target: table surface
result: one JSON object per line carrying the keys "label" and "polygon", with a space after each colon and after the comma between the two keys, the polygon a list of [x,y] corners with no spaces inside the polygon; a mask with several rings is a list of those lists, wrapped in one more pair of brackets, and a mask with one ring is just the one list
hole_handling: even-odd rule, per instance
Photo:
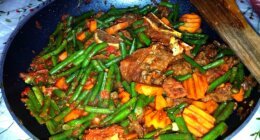
{"label": "table surface", "polygon": [[[0,0],[0,63],[1,61],[1,57],[3,54],[3,50],[6,42],[11,34],[22,19],[26,15],[30,14],[31,9],[33,9],[40,4],[46,0],[21,0],[23,1],[17,0]],[[2,97],[1,91],[0,93],[0,140],[4,139],[15,140],[20,140],[31,139],[18,125],[13,119],[8,111]],[[260,130],[260,122],[255,119],[260,117],[260,107],[255,113],[252,118],[242,130],[236,135],[230,139],[239,140],[243,139],[247,140],[254,139],[254,137],[249,135],[255,132]],[[260,32],[260,23],[259,25],[260,20],[258,16],[254,13],[249,5],[248,0],[237,0],[237,3],[240,9],[243,13],[248,21],[254,28],[259,35]]]}

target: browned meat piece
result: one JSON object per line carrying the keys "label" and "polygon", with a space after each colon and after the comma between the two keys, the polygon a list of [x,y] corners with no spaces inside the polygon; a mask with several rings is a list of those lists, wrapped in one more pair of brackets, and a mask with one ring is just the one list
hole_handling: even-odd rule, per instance
{"label": "browned meat piece", "polygon": [[121,126],[115,125],[110,126],[105,128],[91,129],[85,131],[85,135],[83,136],[83,140],[109,140],[113,138],[121,140],[123,140],[124,130]]}
{"label": "browned meat piece", "polygon": [[163,88],[167,95],[169,97],[174,99],[184,97],[187,95],[187,91],[186,91],[181,83],[177,81],[172,78],[169,78],[165,80],[163,84]]}
{"label": "browned meat piece", "polygon": [[192,68],[190,64],[183,59],[179,59],[179,60],[173,62],[171,66],[167,69],[172,70],[173,70],[174,73],[173,74],[174,76],[183,75],[190,73],[192,73]]}
{"label": "browned meat piece", "polygon": [[141,139],[144,135],[144,129],[141,124],[137,121],[132,121],[129,126],[130,133],[132,131],[133,131],[138,134],[138,135]]}
{"label": "browned meat piece", "polygon": [[230,56],[228,57],[224,57],[225,64],[227,64],[229,69],[233,67],[235,65],[239,63],[239,60],[234,56]]}
{"label": "browned meat piece", "polygon": [[231,84],[226,84],[222,87],[217,88],[214,92],[207,94],[205,98],[201,99],[204,101],[215,100],[213,101],[219,102],[223,102],[229,100],[233,99],[232,98],[231,94],[232,96],[232,94],[231,90],[232,86]]}
{"label": "browned meat piece", "polygon": [[133,81],[146,84],[152,84],[161,85],[164,78],[162,76],[162,72],[164,72],[173,59],[173,57],[171,53],[164,50],[161,46],[157,45],[153,45],[153,46],[146,48],[140,49],[135,52],[130,56],[120,62],[120,68],[121,74],[124,79],[128,81]]}
{"label": "browned meat piece", "polygon": [[170,12],[169,8],[162,6],[158,6],[159,16],[160,17],[167,17],[170,13]]}
{"label": "browned meat piece", "polygon": [[207,78],[207,82],[210,83],[212,82],[225,73],[226,72],[222,70],[217,67],[218,68],[215,68],[207,70],[205,74]]}
{"label": "browned meat piece", "polygon": [[159,42],[163,44],[164,45],[169,45],[170,39],[172,37],[162,32],[154,30],[155,29],[150,28],[146,30],[146,34],[151,38],[153,42]]}
{"label": "browned meat piece", "polygon": [[95,32],[94,37],[95,41],[98,43],[107,42],[109,46],[110,45],[113,46],[117,48],[119,48],[119,43],[121,40],[120,38],[109,34],[106,32],[102,30],[99,29]]}
{"label": "browned meat piece", "polygon": [[128,22],[130,26],[133,22],[134,22],[141,18],[140,15],[132,14],[125,14],[125,15],[115,21],[114,24],[120,23],[123,22]]}
{"label": "browned meat piece", "polygon": [[199,52],[199,53],[195,58],[194,60],[199,64],[202,65],[208,65],[206,64],[210,63],[211,59],[210,61],[209,56],[208,58],[205,51],[203,51]]}

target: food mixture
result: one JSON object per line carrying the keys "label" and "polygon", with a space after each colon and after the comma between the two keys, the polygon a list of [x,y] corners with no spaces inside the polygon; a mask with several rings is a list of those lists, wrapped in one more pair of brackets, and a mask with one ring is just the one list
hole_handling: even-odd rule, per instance
{"label": "food mixture", "polygon": [[202,18],[196,13],[187,13],[179,16],[179,8],[177,3],[161,2],[157,6],[150,5],[140,8],[136,6],[122,9],[112,7],[107,13],[101,12],[96,13],[90,11],[76,17],[64,15],[54,31],[50,36],[48,45],[43,50],[32,62],[27,73],[20,73],[20,76],[28,85],[22,93],[22,100],[32,116],[42,125],[46,125],[49,131],[51,140],[68,139],[101,140],[157,139],[161,140],[176,139],[189,140],[193,139],[212,140],[224,134],[228,127],[225,122],[236,108],[238,103],[249,97],[252,89],[256,84],[252,76],[246,76],[244,66],[229,47],[216,41],[208,41],[208,37],[201,29]]}

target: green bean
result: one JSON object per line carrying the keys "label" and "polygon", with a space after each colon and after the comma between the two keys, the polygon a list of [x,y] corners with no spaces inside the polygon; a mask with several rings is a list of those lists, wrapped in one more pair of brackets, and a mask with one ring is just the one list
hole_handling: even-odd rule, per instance
{"label": "green bean", "polygon": [[43,105],[44,96],[39,87],[35,86],[33,87],[32,88],[32,89],[35,95],[41,106]]}
{"label": "green bean", "polygon": [[65,116],[71,112],[71,108],[70,107],[66,107],[63,111],[59,112],[61,113],[57,115],[54,119],[56,122],[60,122]]}
{"label": "green bean", "polygon": [[79,69],[80,69],[80,66],[77,66],[73,67],[67,70],[56,75],[56,77],[61,77],[66,76],[72,73],[73,73]]}
{"label": "green bean", "polygon": [[158,4],[161,6],[168,7],[169,8],[173,8],[174,7],[172,3],[163,1],[162,1]]}
{"label": "green bean", "polygon": [[105,70],[102,68],[97,60],[91,60],[92,65],[93,65],[98,72],[101,72]]}
{"label": "green bean", "polygon": [[182,37],[182,40],[187,43],[191,45],[200,45],[200,46],[204,44],[206,44],[207,40],[207,38],[201,39],[193,39],[185,37]]}
{"label": "green bean", "polygon": [[[39,124],[44,124],[45,123],[43,119],[40,117],[39,117],[38,113],[39,111],[34,104],[32,100],[33,99],[28,98],[30,99],[26,100],[25,104],[26,104],[28,110],[29,108],[30,112],[35,118]],[[28,95],[29,97],[29,92]]]}
{"label": "green bean", "polygon": [[98,76],[98,79],[96,84],[94,88],[93,89],[92,94],[90,98],[90,101],[93,102],[96,98],[98,94],[100,91],[101,86],[104,75],[104,72],[100,72]]}
{"label": "green bean", "polygon": [[74,22],[75,25],[83,21],[85,21],[85,19],[89,18],[94,15],[95,12],[92,10],[90,11],[89,11],[77,17],[75,17]]}
{"label": "green bean", "polygon": [[217,59],[221,58],[225,56],[230,56],[235,55],[233,51],[230,49],[223,49],[219,51],[217,56],[214,58]]}
{"label": "green bean", "polygon": [[178,21],[180,22],[177,22],[173,23],[172,27],[175,29],[179,28],[180,26],[184,25],[184,22]]}
{"label": "green bean", "polygon": [[200,72],[205,73],[206,72],[204,68],[196,62],[190,57],[187,55],[185,54],[184,53],[183,58],[194,67],[198,68]]}
{"label": "green bean", "polygon": [[68,16],[66,20],[67,22],[66,21],[66,26],[69,27],[71,26],[74,18],[72,16]]}
{"label": "green bean", "polygon": [[207,92],[211,92],[217,87],[223,83],[225,83],[229,78],[231,74],[231,70],[229,70],[229,71],[225,73],[225,74],[218,78],[209,85]]}
{"label": "green bean", "polygon": [[180,133],[189,133],[189,131],[184,120],[182,116],[177,116],[175,119],[175,121],[179,129]]}
{"label": "green bean", "polygon": [[115,68],[116,80],[117,83],[121,83],[121,75],[120,70],[117,64],[115,64]]}
{"label": "green bean", "polygon": [[113,116],[115,116],[120,112],[123,110],[125,110],[129,107],[135,104],[135,103],[137,99],[138,98],[134,97],[127,102],[118,108],[114,113],[109,116],[108,116],[104,119],[102,120],[100,124],[103,125],[105,124],[113,118],[115,117]]}
{"label": "green bean", "polygon": [[83,50],[81,49],[84,49],[84,45],[81,41],[77,40],[76,39],[77,47],[78,45],[79,49]]}
{"label": "green bean", "polygon": [[119,112],[118,113],[117,115],[112,118],[111,119],[109,122],[109,124],[112,124],[117,123],[127,118],[128,116],[131,112],[131,110],[130,109],[127,109],[123,110]]}
{"label": "green bean", "polygon": [[145,28],[147,27],[144,26],[134,29],[134,33],[137,34],[145,31],[147,29]]}
{"label": "green bean", "polygon": [[108,102],[108,108],[111,110],[115,110],[115,105],[113,99],[110,98]]}
{"label": "green bean", "polygon": [[173,12],[172,10],[173,16],[172,17],[174,22],[176,22],[178,18],[179,12],[179,5],[177,4],[173,4]]}
{"label": "green bean", "polygon": [[40,103],[33,92],[30,90],[28,93],[28,97],[31,102],[31,104],[35,107],[35,111],[38,112],[40,111],[41,105]]}
{"label": "green bean", "polygon": [[216,119],[217,116],[219,116],[219,114],[223,111],[227,104],[228,103],[224,102],[220,104],[216,110],[213,115]]}
{"label": "green bean", "polygon": [[198,52],[199,52],[201,47],[203,46],[199,44],[196,44],[194,48],[191,52],[191,53],[193,56],[197,56]]}
{"label": "green bean", "polygon": [[106,46],[107,48],[107,43],[104,42],[102,43],[97,44],[89,54],[89,56],[88,54],[84,61],[82,65],[82,67],[86,67],[89,63],[92,57],[101,50],[103,50]]}
{"label": "green bean", "polygon": [[55,44],[57,47],[60,46],[63,40],[63,33],[61,33],[63,32],[59,33],[56,40],[55,39]]}
{"label": "green bean", "polygon": [[90,44],[84,52],[83,55],[82,55],[78,58],[73,61],[74,66],[75,65],[79,65],[80,64],[86,59],[87,55],[89,55],[89,54],[92,50],[92,49],[96,47],[97,43],[93,42],[95,43]]}
{"label": "green bean", "polygon": [[178,105],[174,107],[167,110],[167,114],[170,119],[174,122],[176,118],[176,115],[180,113],[182,109],[188,105],[186,102],[182,102],[184,103],[181,103]]}
{"label": "green bean", "polygon": [[67,91],[67,95],[72,95],[70,94],[74,93],[74,91],[78,85],[79,84],[79,80],[81,79],[84,74],[83,71],[84,73],[85,69],[81,69],[78,74],[77,76],[74,80],[70,85],[69,89]]}
{"label": "green bean", "polygon": [[156,135],[158,135],[166,132],[167,131],[172,129],[172,127],[173,126],[169,125],[168,126],[162,129],[158,129],[152,132],[150,132],[144,135],[145,140],[146,139],[149,139],[155,136]]}
{"label": "green bean", "polygon": [[90,126],[91,122],[89,121],[88,121],[84,123],[78,128],[74,129],[73,133],[73,137],[79,137],[81,133],[82,134],[86,129],[86,128]]}
{"label": "green bean", "polygon": [[141,42],[145,44],[147,46],[149,46],[151,43],[151,39],[144,33],[142,32],[138,34],[138,36]]}
{"label": "green bean", "polygon": [[105,86],[104,90],[106,90],[109,94],[112,90],[113,84],[113,77],[115,69],[115,65],[113,65],[109,68],[108,73],[108,74]]}
{"label": "green bean", "polygon": [[56,66],[57,64],[57,57],[55,56],[51,56],[51,58],[53,66]]}
{"label": "green bean", "polygon": [[159,135],[158,140],[190,140],[190,135],[186,133],[172,133],[170,134],[165,134]]}
{"label": "green bean", "polygon": [[129,54],[130,55],[135,51],[137,46],[136,45],[136,39],[134,38],[132,42],[130,47]]}
{"label": "green bean", "polygon": [[144,20],[140,19],[142,20],[138,20],[132,23],[132,25],[135,29],[138,25],[140,25],[144,23]]}
{"label": "green bean", "polygon": [[137,95],[137,93],[135,89],[136,83],[135,82],[131,82],[130,87],[130,92],[132,97],[136,97]]}
{"label": "green bean", "polygon": [[122,84],[122,85],[127,92],[130,93],[131,93],[131,89],[127,81],[123,81]]}
{"label": "green bean", "polygon": [[121,61],[123,59],[120,57],[116,57],[108,61],[105,65],[106,67],[110,67],[112,65],[117,63]]}
{"label": "green bean", "polygon": [[52,75],[56,73],[64,67],[70,63],[74,60],[78,58],[78,57],[84,53],[84,50],[79,50],[81,51],[78,51],[74,53],[70,56],[68,57],[64,60],[51,69],[49,73]]}
{"label": "green bean", "polygon": [[164,75],[167,76],[171,75],[175,72],[173,70],[169,70],[165,72]]}
{"label": "green bean", "polygon": [[234,86],[235,87],[238,89],[240,89],[242,83],[244,79],[244,74],[245,76],[244,71],[244,67],[242,63],[239,63],[238,66],[237,72],[235,77]]}
{"label": "green bean", "polygon": [[152,8],[152,6],[151,5],[147,5],[145,6],[139,10],[138,11],[139,14],[145,15],[150,12],[150,11]]}
{"label": "green bean", "polygon": [[42,56],[43,59],[47,59],[51,57],[52,56],[59,54],[65,47],[66,45],[67,47],[67,42],[65,39],[60,46],[56,49],[53,51],[46,54]]}
{"label": "green bean", "polygon": [[190,38],[195,39],[193,38],[198,39],[204,39],[209,37],[205,34],[197,33],[190,33],[186,32],[181,35],[184,37],[188,38],[192,39]]}
{"label": "green bean", "polygon": [[111,114],[115,111],[106,108],[102,108],[89,106],[85,106],[85,111],[88,112],[92,113],[105,114]]}
{"label": "green bean", "polygon": [[77,77],[78,76],[80,71],[77,71],[73,73],[66,78],[66,83],[69,83],[73,81],[75,77]]}
{"label": "green bean", "polygon": [[219,124],[212,129],[205,135],[202,137],[202,140],[213,140],[220,136],[221,135],[226,131],[228,127],[227,124],[223,123],[225,122],[220,122]]}
{"label": "green bean", "polygon": [[75,106],[77,106],[90,94],[90,90],[84,90],[79,96],[75,102]]}
{"label": "green bean", "polygon": [[88,121],[90,121],[97,115],[95,113],[91,113],[86,116],[82,117],[81,118],[70,121],[62,126],[63,130],[75,129],[77,127]]}
{"label": "green bean", "polygon": [[52,34],[52,36],[56,36],[63,28],[63,23],[60,22],[60,24],[59,22],[55,30]]}
{"label": "green bean", "polygon": [[49,136],[49,140],[62,140],[66,139],[70,136],[72,135],[73,131],[73,129],[69,129],[71,130],[67,130],[57,134],[50,137]]}
{"label": "green bean", "polygon": [[120,42],[119,44],[120,48],[121,56],[123,60],[125,58],[127,54],[127,49],[126,51],[127,47],[126,44],[124,42]]}
{"label": "green bean", "polygon": [[54,118],[56,115],[56,114],[53,108],[51,106],[49,109],[48,119]]}
{"label": "green bean", "polygon": [[110,27],[109,26],[109,24],[102,21],[98,19],[96,19],[97,23],[97,28],[101,29],[106,28]]}
{"label": "green bean", "polygon": [[206,70],[217,67],[225,63],[224,60],[225,59],[221,59],[217,60],[202,67],[205,69]]}
{"label": "green bean", "polygon": [[249,87],[246,91],[244,95],[244,98],[248,98],[250,95],[252,91],[252,87]]}
{"label": "green bean", "polygon": [[192,77],[192,74],[185,74],[187,75],[183,75],[175,76],[174,78],[179,81],[184,81]]}
{"label": "green bean", "polygon": [[232,114],[235,104],[234,102],[229,102],[223,110],[216,118],[216,123],[218,123],[222,121],[224,121]]}
{"label": "green bean", "polygon": [[53,92],[57,97],[62,98],[66,96],[66,93],[63,91],[59,89],[54,89]]}
{"label": "green bean", "polygon": [[54,121],[53,120],[49,120],[46,122],[46,126],[48,130],[51,135],[56,134],[56,130],[55,130],[57,126],[56,126]]}
{"label": "green bean", "polygon": [[47,118],[48,113],[50,105],[51,99],[49,96],[45,96],[44,105],[43,105],[41,110],[40,117],[45,118]]}
{"label": "green bean", "polygon": [[147,105],[154,100],[154,97],[151,96],[150,98],[148,95],[148,97],[144,95],[139,95],[139,96],[134,109],[134,113],[138,116],[140,116],[143,112],[143,107]]}
{"label": "green bean", "polygon": [[230,80],[229,80],[232,84],[235,80],[235,79],[237,72],[237,67],[232,67],[231,72]]}
{"label": "green bean", "polygon": [[69,101],[69,103],[71,103],[77,99],[81,92],[86,82],[87,81],[92,70],[92,65],[90,65],[86,70],[83,77],[82,78],[78,86],[75,91],[71,97]]}
{"label": "green bean", "polygon": [[75,30],[72,30],[72,34],[73,38],[72,37],[73,46],[75,50],[79,50],[78,49],[76,41],[76,34]]}
{"label": "green bean", "polygon": [[56,114],[60,113],[60,110],[58,106],[55,101],[51,99],[50,104],[50,108],[54,110],[55,115]]}
{"label": "green bean", "polygon": [[124,127],[125,129],[130,123],[129,119],[127,119],[123,121],[120,123],[120,126]]}

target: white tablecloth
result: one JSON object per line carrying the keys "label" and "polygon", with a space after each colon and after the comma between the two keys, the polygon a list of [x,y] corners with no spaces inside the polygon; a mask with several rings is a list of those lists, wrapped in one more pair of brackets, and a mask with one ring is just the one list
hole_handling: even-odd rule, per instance
{"label": "white tablecloth", "polygon": [[[32,9],[46,0],[0,0],[0,58],[3,53],[4,45],[7,40],[16,27],[23,18],[25,16],[29,14]],[[13,120],[10,114],[7,109],[0,93],[0,140],[10,140],[31,139]],[[231,139],[244,140],[248,140],[255,138],[249,135],[260,130],[260,122],[255,119],[260,117],[260,109],[259,109],[248,124],[235,136]],[[255,14],[255,19],[252,20],[250,16],[252,15],[252,9],[248,9],[248,5],[247,0],[237,0],[237,4],[238,3],[241,10],[244,11],[245,15],[250,22],[255,28],[260,33],[259,24],[259,18]]]}

